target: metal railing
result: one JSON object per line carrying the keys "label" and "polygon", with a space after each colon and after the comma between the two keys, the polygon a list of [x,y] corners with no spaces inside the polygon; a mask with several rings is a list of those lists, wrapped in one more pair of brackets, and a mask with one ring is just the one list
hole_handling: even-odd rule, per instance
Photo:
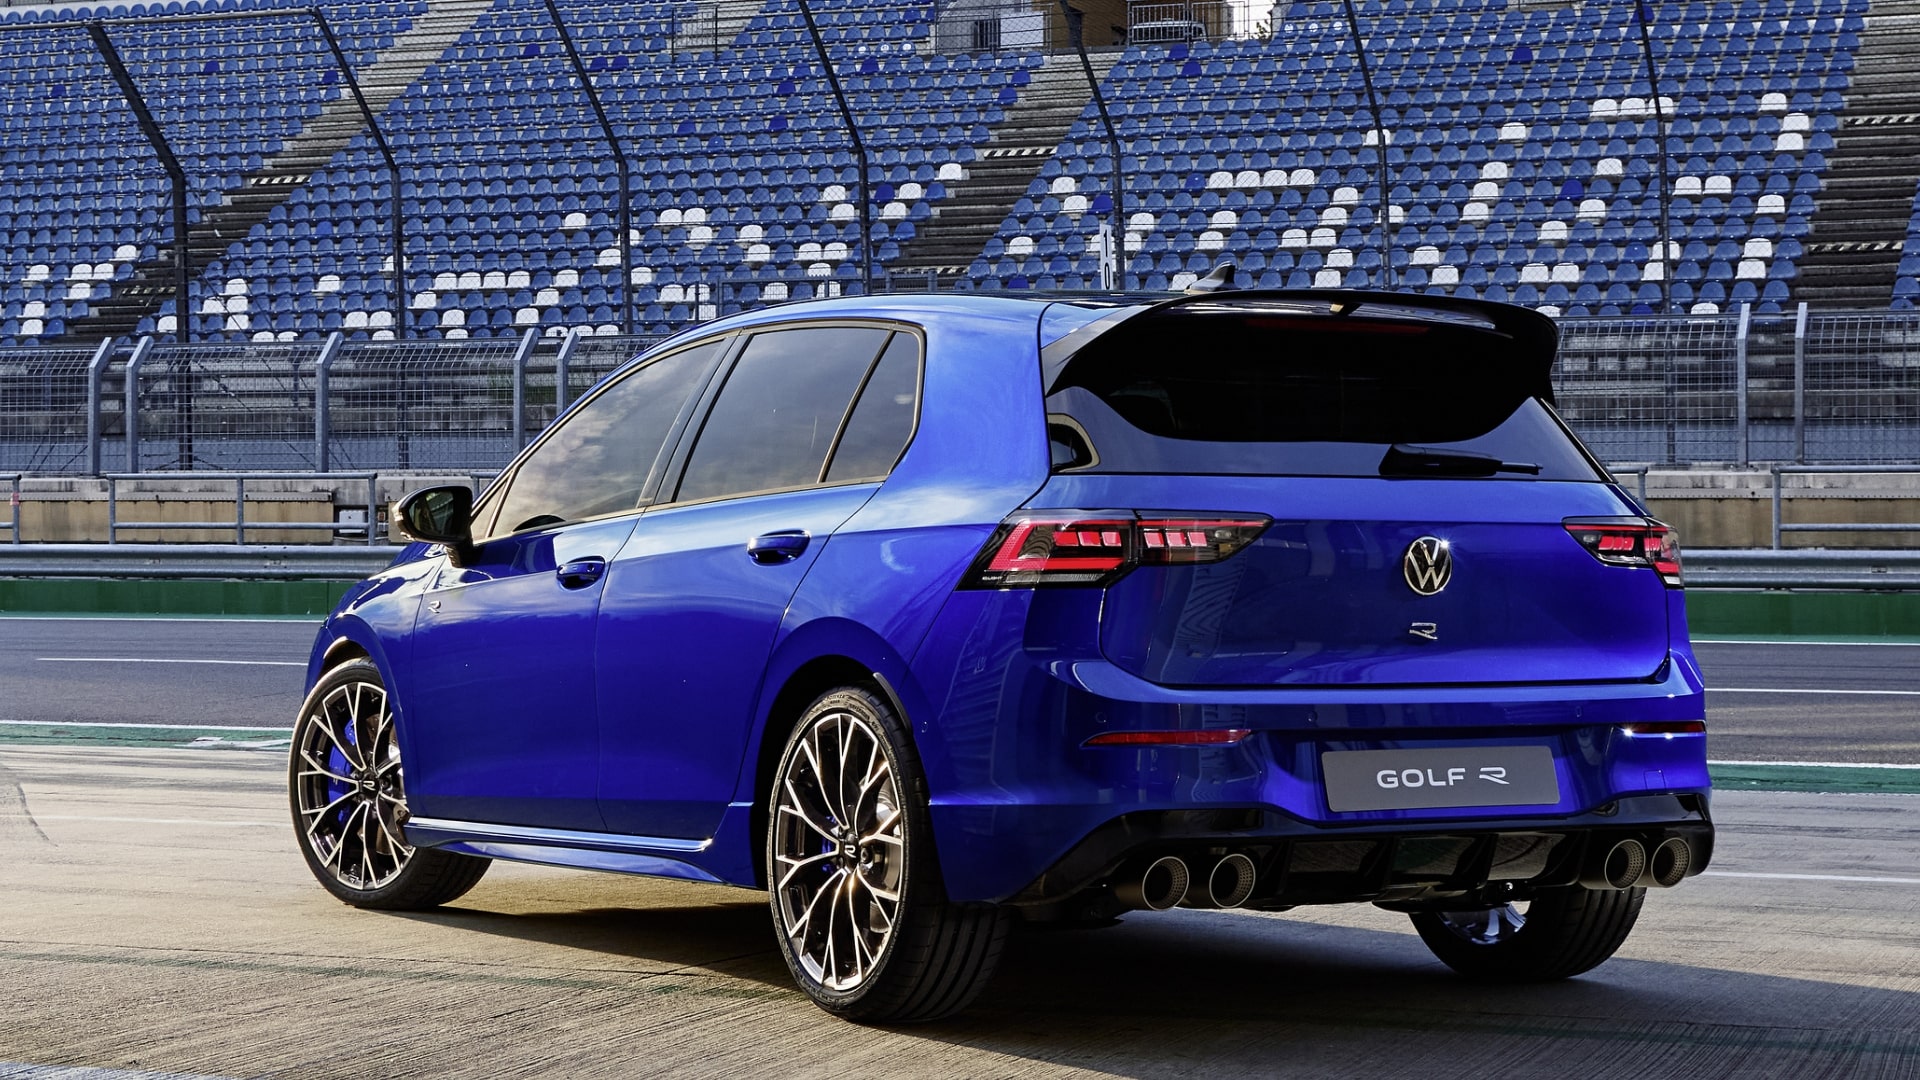
{"label": "metal railing", "polygon": [[[143,473],[107,474],[106,479],[108,544],[119,543],[121,531],[206,531],[232,529],[235,545],[246,545],[249,531],[322,531],[337,534],[344,530],[364,531],[367,546],[381,541],[377,473],[349,473],[315,474],[259,472],[240,473],[224,472],[179,474],[173,476],[200,481],[211,480],[230,481],[234,486],[233,502],[234,512],[232,520],[150,521],[122,521],[119,517],[122,484],[148,483],[167,478],[165,474]],[[365,483],[367,492],[363,528],[334,519],[323,521],[247,521],[247,485],[249,481],[276,481],[299,480],[323,481],[339,484]]]}
{"label": "metal railing", "polygon": [[1838,522],[1788,522],[1784,520],[1783,477],[1787,475],[1840,474],[1881,474],[1910,475],[1915,477],[1914,496],[1920,499],[1920,467],[1876,466],[1805,466],[1776,464],[1769,469],[1771,493],[1771,549],[1781,550],[1783,533],[1920,533],[1920,522],[1870,522],[1860,521]]}
{"label": "metal railing", "polygon": [[[302,342],[176,346],[145,338],[84,348],[0,348],[0,469],[31,474],[95,475],[162,470],[307,471],[413,469],[453,472],[500,467],[593,383],[659,339],[566,333],[555,336],[531,329],[514,336],[459,340],[350,341],[340,334]],[[1563,319],[1553,381],[1562,414],[1601,459],[1631,467],[1698,464],[1893,465],[1920,463],[1920,316],[1901,312],[1799,312],[1793,317],[1760,318],[1745,311],[1703,316]],[[733,306],[718,288],[695,295],[702,307]]]}

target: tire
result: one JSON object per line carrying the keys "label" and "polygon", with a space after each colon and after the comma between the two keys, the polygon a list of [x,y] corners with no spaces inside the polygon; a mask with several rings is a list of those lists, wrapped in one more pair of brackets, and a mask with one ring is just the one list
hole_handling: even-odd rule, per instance
{"label": "tire", "polygon": [[1592,890],[1577,886],[1539,890],[1523,915],[1513,904],[1491,910],[1413,913],[1411,919],[1422,939],[1437,958],[1462,975],[1487,981],[1534,982],[1564,979],[1586,972],[1610,958],[1626,940],[1636,922],[1646,889]]}
{"label": "tire", "polygon": [[323,675],[300,708],[289,756],[288,789],[297,840],[311,872],[331,894],[353,907],[389,910],[420,910],[442,905],[468,892],[484,874],[491,860],[407,845],[403,832],[407,816],[402,765],[393,716],[379,670],[365,658],[344,663]]}
{"label": "tire", "polygon": [[969,1005],[989,982],[998,962],[1010,925],[1005,910],[990,904],[957,904],[947,901],[932,843],[927,786],[900,719],[884,701],[863,688],[841,688],[814,700],[786,743],[769,793],[766,862],[776,943],[800,987],[823,1009],[847,1020],[881,1023],[924,1022],[952,1015]]}

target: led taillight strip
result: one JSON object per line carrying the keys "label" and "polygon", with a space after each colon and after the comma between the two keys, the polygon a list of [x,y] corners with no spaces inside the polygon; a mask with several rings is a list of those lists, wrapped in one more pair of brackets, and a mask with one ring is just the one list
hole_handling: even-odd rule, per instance
{"label": "led taillight strip", "polygon": [[1237,744],[1251,735],[1252,729],[1228,729],[1180,730],[1110,732],[1090,737],[1083,745],[1088,747],[1105,746],[1220,746]]}
{"label": "led taillight strip", "polygon": [[1654,569],[1669,588],[1682,588],[1681,558],[1676,530],[1651,518],[1619,517],[1615,518],[1572,518],[1562,521],[1566,531],[1598,561],[1611,566]]}
{"label": "led taillight strip", "polygon": [[1112,511],[1048,511],[1013,515],[996,530],[961,583],[961,588],[1004,588],[1106,585],[1141,565],[1183,565],[1219,562],[1251,544],[1272,521],[1263,515],[1162,516],[1122,517]]}

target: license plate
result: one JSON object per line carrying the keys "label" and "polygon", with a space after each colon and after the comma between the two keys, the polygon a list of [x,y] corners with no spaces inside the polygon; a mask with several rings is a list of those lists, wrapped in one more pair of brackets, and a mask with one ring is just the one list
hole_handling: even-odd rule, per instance
{"label": "license plate", "polygon": [[1543,746],[1481,748],[1326,751],[1321,757],[1328,806],[1334,812],[1555,804],[1560,800],[1552,750]]}

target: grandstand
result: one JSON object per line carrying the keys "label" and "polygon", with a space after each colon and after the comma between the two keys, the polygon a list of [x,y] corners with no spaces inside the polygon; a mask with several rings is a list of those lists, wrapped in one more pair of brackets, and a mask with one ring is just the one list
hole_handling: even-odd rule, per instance
{"label": "grandstand", "polygon": [[[870,159],[869,191],[795,0],[558,0],[633,169],[630,277],[624,274],[614,162],[543,0],[418,0],[324,4],[399,163],[404,258],[392,254],[391,176],[304,7],[285,0],[168,0],[151,4],[10,8],[0,15],[0,86],[10,122],[0,140],[0,342],[73,347],[111,335],[190,335],[195,341],[516,337],[524,333],[656,334],[748,304],[861,288],[863,260],[886,288],[1075,289],[1100,287],[1099,229],[1112,228],[1132,287],[1175,289],[1229,257],[1254,285],[1416,289],[1513,301],[1566,317],[1792,310],[1796,304],[1886,311],[1920,300],[1920,103],[1906,87],[1917,61],[1913,0],[1651,0],[1654,80],[1649,80],[1633,3],[1365,0],[1356,4],[1380,111],[1374,116],[1341,4],[1310,0],[1257,9],[1234,3],[1085,4],[1089,60],[1121,145],[1117,207],[1109,137],[1054,5],[995,0],[818,0],[812,6]],[[190,310],[175,312],[167,182],[83,25],[104,23],[189,177]],[[869,251],[858,227],[863,196],[873,217]],[[1124,46],[1129,20],[1160,31]]]}

